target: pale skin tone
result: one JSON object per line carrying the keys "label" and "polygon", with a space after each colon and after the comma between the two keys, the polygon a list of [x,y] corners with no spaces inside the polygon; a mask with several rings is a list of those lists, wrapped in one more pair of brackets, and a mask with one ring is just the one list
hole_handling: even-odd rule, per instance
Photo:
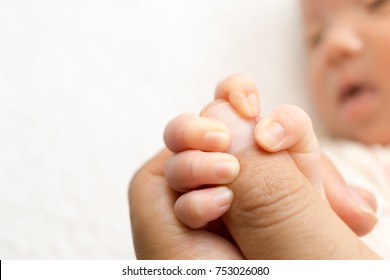
{"label": "pale skin tone", "polygon": [[[309,58],[309,70],[313,96],[317,108],[329,129],[332,133],[368,143],[382,143],[386,144],[390,142],[390,131],[387,126],[390,119],[390,84],[387,75],[387,68],[382,64],[390,64],[390,56],[387,48],[390,44],[382,36],[390,31],[390,1],[367,0],[355,1],[316,1],[302,0],[305,19],[305,31],[307,39]],[[250,106],[246,104],[255,104],[253,93],[247,95],[247,100],[237,93],[237,89],[232,88],[227,97],[241,114],[248,117],[259,109],[254,105]],[[256,129],[255,136],[259,146],[269,151],[276,151],[265,144],[260,135],[262,129]],[[181,207],[177,207],[177,211],[180,217],[180,208],[185,206],[180,202]],[[248,93],[255,90],[247,85]],[[325,170],[334,170],[335,168],[331,167]],[[180,116],[175,122],[180,123]],[[189,212],[190,208],[182,211]],[[245,77],[241,77],[244,84]]]}
{"label": "pale skin tone", "polygon": [[[246,95],[255,95],[258,100],[258,92],[254,83],[249,77],[242,75],[234,75],[222,81],[218,86],[216,92],[216,100],[228,100],[242,116],[246,116],[248,120],[253,119],[256,123],[254,131],[250,131],[248,137],[252,137],[258,146],[264,150],[273,153],[287,150],[297,166],[316,190],[321,193],[323,183],[329,202],[341,218],[359,235],[364,235],[372,229],[376,222],[375,213],[375,200],[370,194],[359,189],[353,188],[355,195],[351,195],[351,190],[346,186],[341,177],[330,162],[320,155],[318,143],[309,117],[304,111],[294,106],[282,106],[269,114],[260,118],[255,117],[259,112],[259,105],[256,110],[250,111],[247,103],[253,102],[253,96],[250,101],[245,100]],[[194,229],[203,227],[223,214],[228,210],[233,198],[226,193],[224,199],[225,204],[221,205],[215,202],[222,193],[222,187],[217,191],[209,188],[190,192],[204,185],[225,185],[234,181],[239,171],[239,165],[236,158],[229,154],[217,152],[228,149],[230,135],[223,123],[218,123],[216,119],[211,119],[205,116],[205,109],[200,117],[189,114],[184,114],[175,118],[166,126],[165,139],[168,148],[176,152],[167,162],[165,173],[166,178],[170,186],[177,191],[186,193],[179,198],[175,206],[176,215],[185,224]],[[245,104],[237,103],[233,104],[229,96],[239,94],[243,97],[236,99]],[[213,137],[214,144],[209,146],[210,135],[213,131],[219,133]],[[326,179],[322,182],[322,171]],[[282,139],[274,140],[282,134]],[[271,132],[265,131],[271,127]]]}
{"label": "pale skin tone", "polygon": [[[322,199],[316,186],[316,175],[309,179],[311,172],[304,174],[305,165],[298,166],[300,152],[315,164],[320,167],[318,160],[311,160],[319,157],[318,145],[310,124],[310,120],[303,111],[295,107],[283,107],[268,116],[263,117],[264,121],[274,116],[285,125],[287,131],[293,131],[294,123],[287,120],[304,119],[307,126],[298,125],[298,133],[292,133],[290,138],[284,142],[288,151],[267,153],[258,149],[254,134],[257,118],[243,118],[226,102],[218,101],[209,105],[202,113],[203,117],[183,115],[193,121],[193,125],[172,125],[173,132],[167,127],[166,139],[178,132],[175,128],[181,127],[186,130],[180,132],[181,138],[172,137],[173,143],[178,139],[180,144],[176,154],[165,150],[145,165],[133,178],[130,188],[130,209],[135,250],[139,259],[356,259],[368,259],[377,258],[339,218]],[[216,131],[226,131],[229,138],[213,139],[213,146],[235,155],[223,153],[224,161],[240,161],[240,175],[225,173],[224,184],[228,184],[229,188],[210,188],[180,196],[171,186],[184,191],[187,182],[193,181],[204,184],[203,177],[197,174],[198,167],[201,173],[208,171],[212,179],[213,162],[208,160],[203,164],[211,164],[203,168],[195,165],[190,180],[185,176],[181,178],[183,184],[168,184],[180,173],[175,173],[179,166],[185,170],[189,152],[204,155],[216,155],[218,159],[223,154],[205,153],[188,149],[187,143],[193,143],[193,139],[202,139],[205,131],[197,136],[189,137],[197,126],[202,120],[207,122],[210,117],[213,124],[218,123]],[[343,210],[349,217],[354,216],[358,222],[355,227],[366,230],[372,228],[372,215],[363,211],[356,202],[343,193],[342,184],[337,177],[332,177],[334,187],[340,187],[332,200],[342,202],[338,195],[342,197]],[[184,224],[208,216],[211,211],[216,218],[226,211],[226,201],[230,209],[223,218],[207,224],[201,229],[192,229]],[[234,76],[222,82],[219,86],[226,94],[232,80],[241,80],[243,76]],[[200,193],[201,207],[193,207],[191,195]],[[224,193],[234,192],[235,199],[230,203],[232,196],[224,194],[216,202],[213,192]],[[167,169],[172,168],[173,177],[165,176]],[[203,224],[190,225],[192,228],[199,228]],[[286,110],[291,113],[285,122]],[[371,197],[367,195],[366,200],[373,202]],[[170,168],[166,160],[173,161]],[[183,209],[188,209],[188,217]],[[180,211],[184,211],[184,216],[180,216]],[[180,210],[180,202],[184,208]],[[219,180],[214,174],[214,180]],[[207,125],[207,131],[211,131]]]}
{"label": "pale skin tone", "polygon": [[302,0],[308,55],[308,72],[314,104],[322,119],[331,133],[365,143],[373,143],[390,144],[390,131],[389,127],[390,115],[390,80],[388,76],[390,65],[390,0],[345,0],[341,1],[333,0]]}
{"label": "pale skin tone", "polygon": [[[319,196],[318,190],[323,186],[333,211],[359,236],[370,232],[376,221],[374,214],[375,200],[367,193],[357,189],[352,196],[331,163],[324,158],[321,165],[317,141],[313,132],[310,120],[302,110],[289,106],[279,108],[272,113],[259,119],[259,95],[253,82],[247,76],[237,75],[223,80],[216,89],[216,98],[229,101],[238,113],[252,123],[252,129],[235,132],[230,118],[210,115],[210,110],[219,105],[212,104],[198,117],[194,115],[183,115],[176,118],[167,126],[165,137],[167,145],[175,154],[165,151],[146,165],[133,180],[130,190],[136,249],[143,258],[257,258],[275,256],[270,252],[258,255],[246,249],[244,242],[235,236],[239,222],[234,222],[234,210],[228,211],[223,221],[211,222],[225,213],[235,202],[231,189],[235,190],[234,186],[213,188],[191,191],[203,185],[227,185],[236,179],[244,161],[226,152],[235,153],[229,145],[235,142],[239,147],[256,146],[280,156],[287,152],[299,174],[305,177],[312,190]],[[380,107],[389,100],[386,81],[379,67],[375,69],[376,61],[386,61],[385,48],[383,34],[386,30],[387,10],[387,1],[303,1],[306,29],[310,49],[309,60],[314,102],[322,108],[321,114],[330,131],[336,134],[362,141],[388,143],[388,111]],[[339,242],[348,253],[343,255],[336,250],[319,256],[314,252],[299,256],[291,246],[282,257],[295,258],[376,258],[375,254],[363,246],[353,234],[344,228],[325,206],[320,206],[321,210],[327,218],[321,217],[323,224],[335,223],[330,235],[330,243]],[[171,225],[169,233],[161,222],[154,225],[139,217],[141,207],[132,197],[140,195],[141,178],[148,182],[166,186],[158,189],[162,197],[170,197],[164,200],[166,208],[165,216],[156,211],[148,214],[160,217]],[[349,27],[356,27],[363,17],[367,22],[368,27],[359,29],[360,44]],[[348,72],[344,69],[363,69],[367,67],[376,74],[375,79],[366,81],[368,72],[360,73]],[[208,249],[194,246],[198,239],[216,247],[211,253]],[[369,24],[376,29],[382,27],[381,36],[375,37]],[[362,107],[360,98],[369,103],[369,109]],[[226,225],[235,242],[226,237]],[[143,189],[144,201],[149,197],[147,191]],[[180,196],[169,188],[186,193]],[[245,181],[243,174],[235,183]],[[151,227],[158,231],[158,235],[153,235]],[[267,132],[270,123],[277,123]],[[246,140],[236,136],[246,134]],[[332,14],[332,24],[329,28],[329,19]],[[155,201],[156,207],[161,205],[160,201]],[[322,169],[324,181],[320,181]],[[321,37],[317,34],[321,26]],[[360,133],[364,129],[370,133]],[[194,231],[188,228],[203,229]],[[248,145],[247,139],[253,139]]]}
{"label": "pale skin tone", "polygon": [[[298,167],[294,152],[284,151],[269,153],[258,148],[253,135],[256,119],[243,118],[229,103],[220,101],[209,105],[202,114],[226,125],[231,134],[231,139],[227,152],[232,153],[240,163],[240,173],[229,186],[235,197],[228,212],[220,220],[210,223],[202,229],[192,230],[179,221],[173,207],[183,197],[171,188],[164,174],[167,159],[186,154],[181,152],[172,157],[172,153],[164,151],[147,164],[135,175],[130,188],[130,201],[134,244],[138,258],[143,259],[296,259],[374,259],[378,257],[362,243],[359,239],[339,218],[322,199],[316,187],[311,184],[303,172],[305,166]],[[292,147],[298,147],[307,153],[309,157],[319,154],[315,137],[308,137],[309,142],[299,145],[301,139],[306,137],[293,138]],[[302,115],[302,111],[293,107],[288,107],[292,114]],[[310,133],[310,126],[300,130],[303,134]],[[211,188],[205,191],[221,190]],[[283,107],[282,116],[287,108]],[[206,212],[198,212],[201,216]],[[189,195],[197,192],[188,192]],[[301,151],[295,150],[297,154]]]}

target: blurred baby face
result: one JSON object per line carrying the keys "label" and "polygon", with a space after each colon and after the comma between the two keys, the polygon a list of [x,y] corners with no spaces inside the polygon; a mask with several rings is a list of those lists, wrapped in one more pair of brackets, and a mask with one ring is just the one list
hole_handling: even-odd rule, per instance
{"label": "blurred baby face", "polygon": [[320,116],[332,133],[367,143],[390,143],[390,0],[301,0],[304,16],[305,30],[308,52],[309,75],[313,99]]}

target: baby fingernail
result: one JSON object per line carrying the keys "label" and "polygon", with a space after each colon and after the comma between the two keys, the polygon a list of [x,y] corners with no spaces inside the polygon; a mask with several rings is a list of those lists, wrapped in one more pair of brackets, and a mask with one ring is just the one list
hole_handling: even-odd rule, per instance
{"label": "baby fingernail", "polygon": [[238,162],[234,161],[220,161],[222,162],[218,162],[215,167],[216,174],[219,178],[226,179],[231,179],[236,178],[239,172],[239,166]]}
{"label": "baby fingernail", "polygon": [[216,149],[220,148],[222,149],[227,147],[229,143],[229,136],[227,133],[223,132],[213,131],[209,131],[211,132],[207,132],[204,136],[204,140],[207,146],[211,148],[212,149]]}
{"label": "baby fingernail", "polygon": [[220,187],[215,190],[214,199],[214,200],[218,206],[222,208],[229,207],[230,207],[231,204],[233,200],[233,191],[230,189],[226,187]]}
{"label": "baby fingernail", "polygon": [[271,122],[271,123],[267,125],[260,131],[260,135],[259,137],[263,145],[264,145],[270,148],[276,148],[280,145],[284,138],[286,133],[285,129],[280,123],[276,122]]}
{"label": "baby fingernail", "polygon": [[238,111],[248,117],[253,117],[258,115],[259,113],[259,102],[258,98],[256,94],[250,94],[247,96],[242,92],[234,92],[229,95],[229,100]]}
{"label": "baby fingernail", "polygon": [[249,109],[251,116],[257,116],[259,114],[260,108],[259,104],[259,100],[256,94],[249,94],[247,97],[247,101]]}

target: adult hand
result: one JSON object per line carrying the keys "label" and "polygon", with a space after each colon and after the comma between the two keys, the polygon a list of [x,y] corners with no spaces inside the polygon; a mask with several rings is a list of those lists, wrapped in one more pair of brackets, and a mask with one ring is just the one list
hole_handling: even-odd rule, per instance
{"label": "adult hand", "polygon": [[363,259],[378,258],[375,253],[366,247],[360,240],[339,218],[322,199],[317,192],[300,172],[288,152],[266,153],[254,145],[243,149],[237,149],[236,156],[240,162],[241,171],[236,181],[229,186],[234,192],[234,200],[232,206],[223,219],[231,236],[224,231],[223,224],[206,230],[191,230],[184,226],[175,216],[173,208],[178,194],[169,187],[163,175],[166,160],[171,153],[165,150],[145,165],[135,176],[130,186],[130,209],[135,249],[138,258],[145,259],[320,259]]}
{"label": "adult hand", "polygon": [[[215,203],[223,193],[218,190],[203,189],[199,192],[199,187],[206,185],[211,185],[215,186],[226,185],[234,181],[239,173],[239,164],[236,157],[226,152],[229,147],[234,136],[229,128],[222,122],[214,118],[192,114],[183,114],[173,119],[167,126],[164,136],[167,147],[176,154],[169,159],[166,169],[165,175],[170,187],[180,192],[187,193],[177,200],[175,208],[177,217],[190,228],[200,228],[224,214],[229,207],[233,197],[224,196],[223,203]],[[333,164],[323,156],[321,165],[319,149],[309,116],[302,110],[294,106],[282,106],[260,118],[254,130],[254,135],[257,145],[263,150],[274,153],[286,150],[290,153],[300,171],[304,174],[312,186],[322,193],[324,188],[327,200],[334,211],[357,235],[362,236],[370,232],[377,222],[375,213],[376,209],[376,202],[374,197],[368,192],[358,188],[347,186]],[[255,84],[250,78],[244,75],[234,75],[223,80],[217,87],[215,97],[218,102],[228,101],[242,117],[248,120],[256,119],[260,112],[259,99],[259,94]],[[272,138],[264,134],[264,129],[271,123],[278,123],[287,129],[284,135],[284,140],[277,145]],[[251,139],[253,127],[249,127],[247,131],[238,131],[238,136],[245,135]]]}
{"label": "adult hand", "polygon": [[174,205],[179,195],[169,187],[164,176],[164,170],[166,161],[171,154],[166,148],[145,164],[135,175],[131,181],[129,191],[130,213],[135,252],[138,259],[242,259],[244,258],[236,244],[231,241],[223,224],[215,225],[213,231],[205,230],[191,230],[179,221],[176,217],[174,211]]}

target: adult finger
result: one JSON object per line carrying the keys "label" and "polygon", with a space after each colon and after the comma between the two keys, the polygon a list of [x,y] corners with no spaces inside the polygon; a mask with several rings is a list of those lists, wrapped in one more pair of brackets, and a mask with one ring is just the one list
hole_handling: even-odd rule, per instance
{"label": "adult finger", "polygon": [[[324,201],[299,170],[291,156],[287,151],[275,153],[270,153],[261,149],[256,145],[249,146],[247,141],[241,141],[232,137],[232,141],[238,143],[233,152],[240,162],[240,173],[237,179],[228,186],[234,193],[234,199],[230,208],[223,217],[225,223],[230,233],[247,259],[352,259],[360,258],[364,259],[378,258],[339,218]],[[241,135],[247,132],[240,130],[249,123],[241,119],[230,105],[220,104],[208,110],[209,115],[227,123],[233,135]],[[238,147],[239,143],[246,146]],[[238,116],[233,123],[234,116]]]}

